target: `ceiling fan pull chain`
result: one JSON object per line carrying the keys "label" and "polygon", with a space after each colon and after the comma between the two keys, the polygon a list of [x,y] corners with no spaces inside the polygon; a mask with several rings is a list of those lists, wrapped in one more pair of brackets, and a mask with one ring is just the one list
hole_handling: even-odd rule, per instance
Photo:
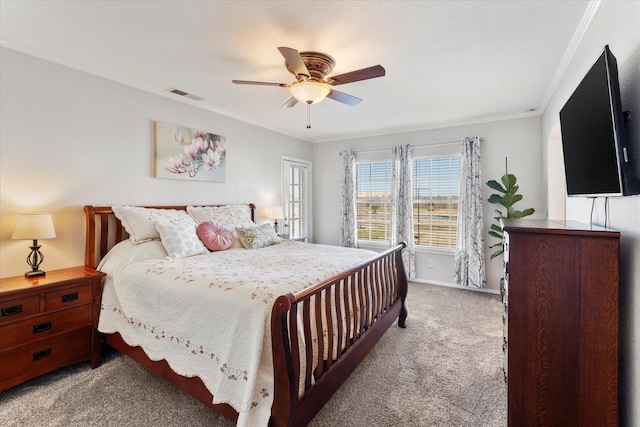
{"label": "ceiling fan pull chain", "polygon": [[311,103],[307,103],[307,129],[309,129],[311,128],[310,121],[310,107]]}

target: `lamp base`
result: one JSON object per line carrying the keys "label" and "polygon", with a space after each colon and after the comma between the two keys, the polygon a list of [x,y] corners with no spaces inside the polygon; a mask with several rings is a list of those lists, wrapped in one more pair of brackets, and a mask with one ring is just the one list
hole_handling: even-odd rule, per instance
{"label": "lamp base", "polygon": [[30,245],[31,252],[28,256],[26,260],[28,265],[32,267],[32,270],[25,273],[25,277],[30,278],[34,277],[45,276],[46,272],[39,270],[39,265],[44,261],[44,257],[40,251],[40,247],[35,238],[31,247]]}
{"label": "lamp base", "polygon": [[29,271],[25,273],[25,277],[30,278],[43,276],[47,275],[45,271],[38,270],[36,271]]}

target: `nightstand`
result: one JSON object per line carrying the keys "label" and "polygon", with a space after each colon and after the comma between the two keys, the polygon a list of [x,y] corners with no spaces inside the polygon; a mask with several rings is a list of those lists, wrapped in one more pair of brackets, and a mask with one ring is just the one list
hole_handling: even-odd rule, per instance
{"label": "nightstand", "polygon": [[280,237],[287,240],[291,240],[295,241],[306,242],[306,236],[301,236],[293,237],[287,234],[285,234],[278,236]]}
{"label": "nightstand", "polygon": [[97,328],[102,292],[102,280],[105,274],[88,267],[74,267],[60,270],[48,271],[45,276],[30,279],[20,276],[0,279],[0,392],[28,380],[48,372],[83,361],[91,361],[91,368],[100,367],[100,338]]}

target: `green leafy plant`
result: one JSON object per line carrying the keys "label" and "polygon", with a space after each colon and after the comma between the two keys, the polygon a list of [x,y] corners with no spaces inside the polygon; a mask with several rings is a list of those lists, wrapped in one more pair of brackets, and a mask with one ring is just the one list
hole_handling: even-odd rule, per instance
{"label": "green leafy plant", "polygon": [[490,228],[489,235],[498,239],[500,241],[488,247],[492,248],[500,248],[491,254],[491,259],[501,255],[503,251],[502,243],[504,234],[501,224],[501,218],[520,218],[531,215],[536,211],[532,208],[528,208],[521,211],[515,209],[513,205],[523,199],[522,195],[517,193],[519,189],[515,175],[506,173],[501,178],[502,184],[492,179],[486,183],[489,187],[499,192],[501,194],[493,194],[489,197],[488,202],[494,204],[499,204],[506,208],[506,216],[501,210],[496,209],[497,216],[495,217],[496,223],[492,224]]}

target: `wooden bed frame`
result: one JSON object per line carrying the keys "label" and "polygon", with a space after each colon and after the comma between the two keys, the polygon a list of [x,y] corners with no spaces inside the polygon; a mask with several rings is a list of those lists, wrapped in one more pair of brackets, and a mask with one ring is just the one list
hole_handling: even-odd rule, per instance
{"label": "wooden bed frame", "polygon": [[[405,304],[408,284],[400,253],[407,244],[401,243],[369,260],[329,279],[295,294],[288,293],[277,298],[272,309],[271,329],[274,370],[274,396],[270,426],[302,426],[307,425],[364,358],[397,318],[399,327],[404,328],[407,315]],[[140,347],[129,347],[118,333],[105,335],[106,343],[135,360],[149,370],[170,382],[231,420],[237,421],[238,414],[229,404],[212,404],[213,396],[198,377],[188,378],[174,373],[165,360],[151,361]],[[117,243],[127,238],[122,226],[113,214],[111,207],[96,207],[88,205],[84,207],[86,219],[86,236],[85,265],[95,268],[107,251]],[[305,345],[299,346],[297,322],[301,319]],[[323,337],[323,330],[327,331],[325,340],[319,339],[316,346],[312,346],[312,331]],[[148,206],[153,208],[186,210],[186,206]],[[365,305],[352,303],[352,301],[371,301]],[[250,204],[252,221],[256,206]],[[306,365],[301,379],[301,360]],[[299,385],[303,385],[305,393],[300,393]],[[314,353],[318,362],[314,364]]]}

